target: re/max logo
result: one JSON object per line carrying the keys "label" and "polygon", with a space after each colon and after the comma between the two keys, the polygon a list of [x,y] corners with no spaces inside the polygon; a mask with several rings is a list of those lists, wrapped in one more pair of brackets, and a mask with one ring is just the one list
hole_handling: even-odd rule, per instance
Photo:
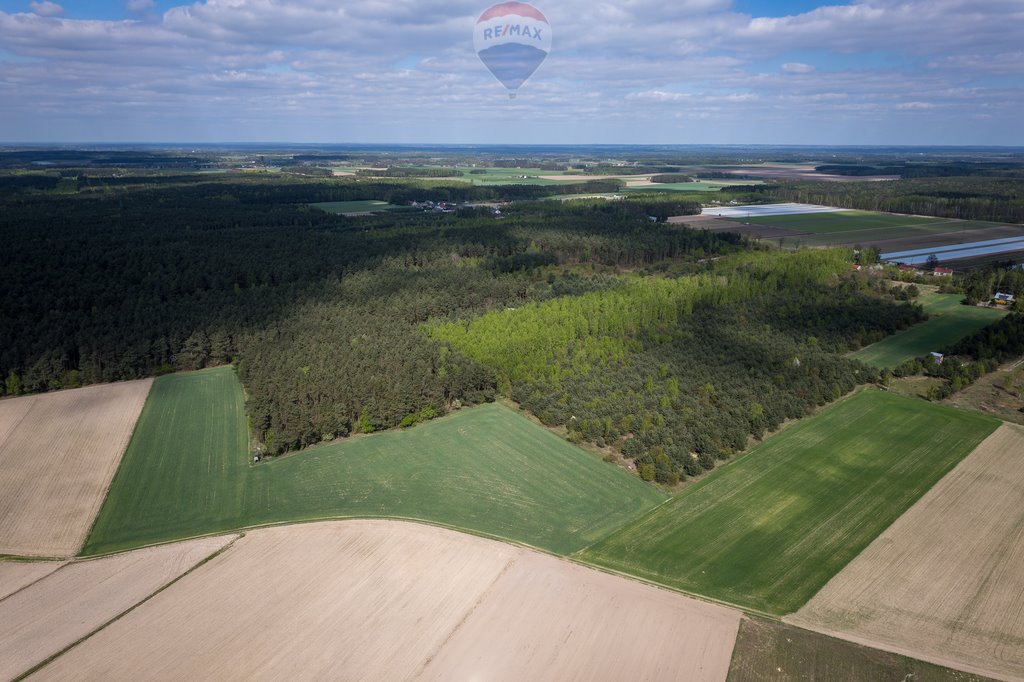
{"label": "re/max logo", "polygon": [[514,24],[505,24],[507,25],[490,28],[485,28],[483,32],[483,40],[489,40],[509,36],[520,36],[537,40],[542,40],[542,30],[539,28]]}

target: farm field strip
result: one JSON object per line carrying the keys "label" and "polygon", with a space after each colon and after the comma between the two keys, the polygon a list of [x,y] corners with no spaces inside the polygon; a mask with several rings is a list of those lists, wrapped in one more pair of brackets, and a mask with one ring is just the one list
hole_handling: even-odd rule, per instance
{"label": "farm field strip", "polygon": [[867,389],[829,407],[762,443],[736,462],[711,473],[651,513],[578,554],[580,560],[730,603],[779,615],[796,611],[865,547],[998,426],[996,419]]}
{"label": "farm field strip", "polygon": [[1024,428],[1004,424],[867,548],[790,620],[798,625],[831,632],[948,665],[967,664],[994,676],[1020,680],[1024,674]]}
{"label": "farm field strip", "polygon": [[31,679],[195,679],[208,677],[243,679],[564,679],[725,680],[740,619],[740,613],[506,544],[420,524],[380,520],[355,520],[253,530],[224,552],[37,672]]}
{"label": "farm field strip", "polygon": [[158,378],[139,420],[138,428],[83,552],[98,554],[182,538],[274,523],[345,517],[394,517],[419,519],[532,545],[558,553],[573,552],[636,518],[663,501],[666,496],[629,474],[603,461],[497,403],[468,409],[408,430],[355,438],[253,466],[249,462],[243,391],[231,367]]}
{"label": "farm field strip", "polygon": [[128,443],[152,382],[147,380],[109,384],[9,399],[0,401],[0,554],[67,557],[78,552],[101,505],[108,487]]}
{"label": "farm field strip", "polygon": [[73,562],[62,567],[38,581],[0,601],[0,679],[10,679],[19,676],[90,633],[172,581],[230,542],[232,538],[221,537],[190,541],[141,550],[103,559]]}
{"label": "farm field strip", "polygon": [[908,360],[926,355],[930,352],[935,352],[987,326],[1004,315],[1005,311],[984,307],[961,305],[962,296],[957,294],[930,294],[921,298],[926,312],[933,317],[928,320],[903,330],[852,353],[848,356],[881,369],[895,367]]}

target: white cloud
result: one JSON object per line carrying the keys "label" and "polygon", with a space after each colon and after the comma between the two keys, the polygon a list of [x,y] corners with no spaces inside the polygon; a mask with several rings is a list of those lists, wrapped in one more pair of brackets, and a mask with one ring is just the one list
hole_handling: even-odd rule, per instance
{"label": "white cloud", "polygon": [[58,16],[64,12],[64,8],[60,5],[49,0],[42,0],[38,1],[34,0],[29,4],[33,12],[41,16],[45,16],[49,17],[54,16]]}
{"label": "white cloud", "polygon": [[795,62],[788,62],[790,63],[785,63],[781,66],[781,70],[785,73],[792,74],[808,74],[813,72],[816,70],[814,66],[808,64]]}
{"label": "white cloud", "polygon": [[912,101],[898,104],[896,108],[900,110],[926,110],[935,108],[935,104],[928,102]]}
{"label": "white cloud", "polygon": [[153,9],[156,7],[155,0],[127,0],[126,7],[129,11],[138,13]]}

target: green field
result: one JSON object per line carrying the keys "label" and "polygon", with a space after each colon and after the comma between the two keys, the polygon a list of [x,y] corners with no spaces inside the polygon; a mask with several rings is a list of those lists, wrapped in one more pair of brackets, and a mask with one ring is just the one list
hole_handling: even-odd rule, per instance
{"label": "green field", "polygon": [[403,207],[393,205],[386,202],[373,200],[357,201],[325,202],[311,204],[313,207],[329,213],[338,214],[345,214],[364,213],[388,211],[398,209]]}
{"label": "green field", "polygon": [[640,516],[665,499],[662,494],[631,475],[570,444],[509,409],[495,404],[469,409],[409,430],[361,437],[256,465],[249,462],[242,390],[231,367],[159,378],[154,384],[120,468],[82,554],[90,555],[259,524],[354,516],[415,518],[516,541],[559,553],[573,552]]}
{"label": "green field", "polygon": [[728,466],[720,468],[646,516],[577,555],[581,560],[688,591],[765,612],[783,614],[795,611],[999,425],[996,419],[867,389],[774,436]]}
{"label": "green field", "polygon": [[929,294],[921,297],[921,302],[930,319],[886,338],[857,351],[848,356],[879,368],[893,368],[908,360],[927,355],[955,342],[990,324],[1004,315],[1006,311],[990,308],[962,305],[963,296],[958,294]]}
{"label": "green field", "polygon": [[852,680],[881,680],[921,682],[979,682],[989,679],[943,667],[775,622],[745,619],[741,623],[734,649],[727,682],[747,682],[811,680],[818,682],[848,682]]}
{"label": "green field", "polygon": [[[838,212],[742,218],[743,222],[799,231],[807,233],[798,237],[786,237],[787,242],[798,238],[801,242],[813,245],[868,244],[886,240],[919,237],[940,234],[958,233],[1000,226],[999,223],[959,220],[863,211],[844,211]],[[971,241],[966,236],[964,241]]]}

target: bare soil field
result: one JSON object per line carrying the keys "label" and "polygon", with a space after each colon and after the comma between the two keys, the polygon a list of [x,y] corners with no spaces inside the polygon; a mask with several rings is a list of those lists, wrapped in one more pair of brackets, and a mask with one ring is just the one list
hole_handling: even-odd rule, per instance
{"label": "bare soil field", "polygon": [[368,520],[319,523],[254,530],[221,554],[37,672],[33,679],[564,679],[725,680],[740,619],[740,613],[516,547],[439,528],[406,522]]}
{"label": "bare soil field", "polygon": [[833,579],[789,621],[797,625],[948,666],[1006,679],[1024,679],[1024,428],[1004,424]]}
{"label": "bare soil field", "polygon": [[[10,679],[19,676],[84,637],[163,587],[230,542],[235,536],[195,540],[149,548],[107,558],[69,563],[31,585],[0,601],[0,679]],[[52,571],[52,563],[45,568]]]}
{"label": "bare soil field", "polygon": [[0,554],[67,557],[78,552],[100,507],[149,391],[152,380],[116,383],[0,401]]}
{"label": "bare soil field", "polygon": [[0,600],[46,576],[63,566],[67,562],[55,561],[24,562],[20,561],[0,561]]}

